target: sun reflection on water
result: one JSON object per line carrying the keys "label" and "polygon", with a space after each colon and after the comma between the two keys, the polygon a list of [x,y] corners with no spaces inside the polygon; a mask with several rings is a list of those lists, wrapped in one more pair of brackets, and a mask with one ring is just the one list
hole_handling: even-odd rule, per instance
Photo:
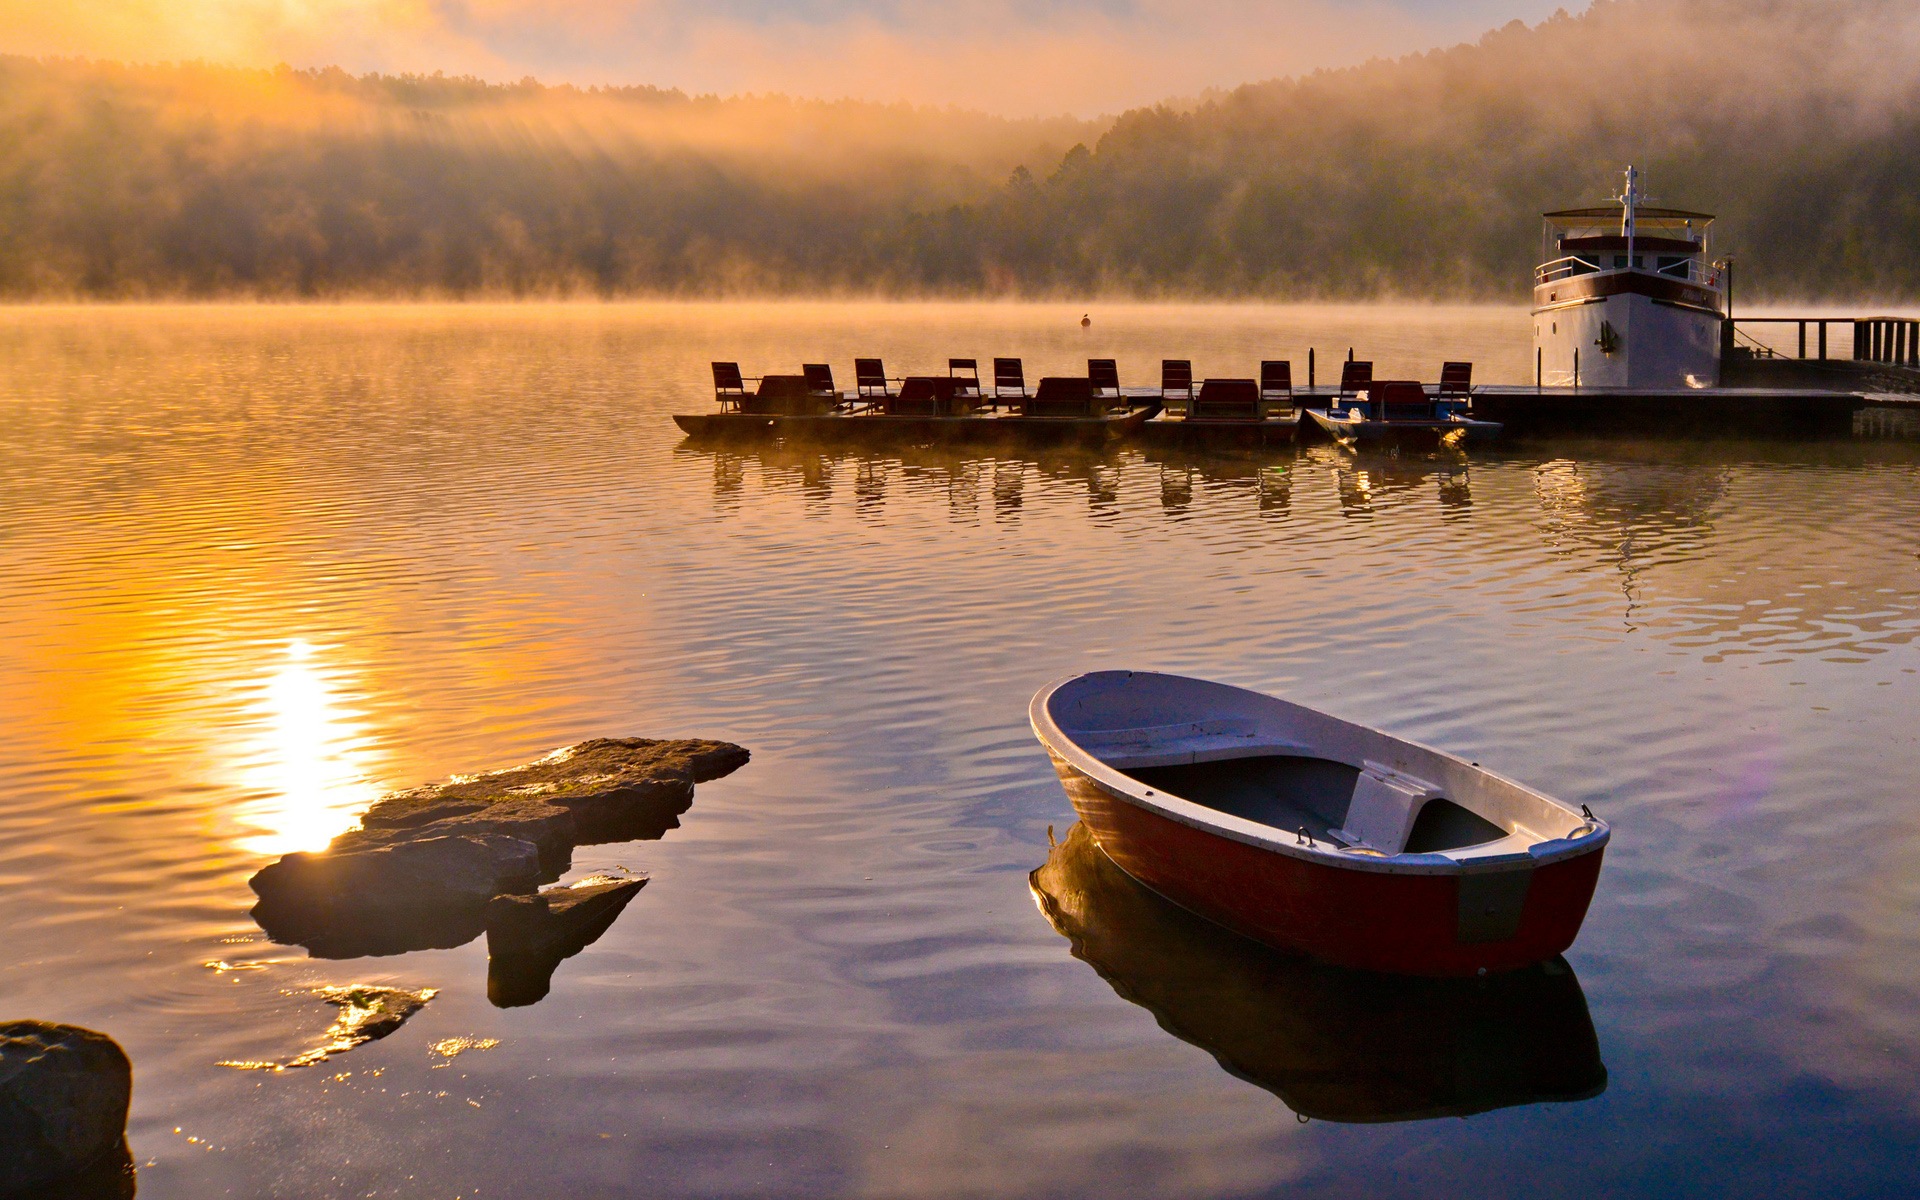
{"label": "sun reflection on water", "polygon": [[324,664],[323,650],[301,638],[287,643],[282,660],[261,683],[261,697],[247,709],[253,731],[244,759],[242,779],[249,797],[236,812],[244,831],[235,843],[243,849],[269,855],[322,848],[336,835],[349,828],[379,792],[367,769],[368,740],[356,716],[340,699],[341,672]]}

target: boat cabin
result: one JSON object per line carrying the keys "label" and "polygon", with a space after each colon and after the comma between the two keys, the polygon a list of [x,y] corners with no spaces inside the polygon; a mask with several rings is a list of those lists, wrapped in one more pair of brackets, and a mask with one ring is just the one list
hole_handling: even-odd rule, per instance
{"label": "boat cabin", "polygon": [[1538,382],[1546,386],[1593,388],[1702,388],[1718,386],[1725,287],[1723,268],[1711,259],[1712,214],[1645,205],[1636,169],[1627,168],[1625,191],[1607,206],[1544,213],[1541,259],[1535,273],[1533,316]]}

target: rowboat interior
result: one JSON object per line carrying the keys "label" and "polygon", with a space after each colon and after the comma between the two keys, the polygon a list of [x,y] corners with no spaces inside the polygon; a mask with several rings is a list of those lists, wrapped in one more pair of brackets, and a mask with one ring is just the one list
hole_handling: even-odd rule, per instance
{"label": "rowboat interior", "polygon": [[1554,800],[1454,757],[1272,697],[1207,681],[1142,672],[1103,672],[1079,677],[1055,690],[1048,702],[1049,716],[1064,735],[1099,763],[1146,787],[1145,795],[1186,802],[1248,826],[1272,841],[1324,843],[1363,856],[1439,855],[1460,863],[1521,854],[1544,842],[1585,837],[1599,826]]}

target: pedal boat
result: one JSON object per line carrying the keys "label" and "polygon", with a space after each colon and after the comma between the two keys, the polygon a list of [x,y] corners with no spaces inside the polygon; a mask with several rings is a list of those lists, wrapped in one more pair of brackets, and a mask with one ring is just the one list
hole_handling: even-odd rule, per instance
{"label": "pedal boat", "polygon": [[1610,827],[1587,813],[1451,755],[1264,694],[1189,677],[1107,670],[1049,684],[1031,701],[1030,719],[1078,815],[1116,866],[1158,894],[1245,937],[1341,966],[1398,974],[1456,976],[1512,970],[1549,959],[1573,944],[1595,888]]}
{"label": "pedal boat", "polygon": [[1348,399],[1337,398],[1327,409],[1306,409],[1308,418],[1325,433],[1345,446],[1372,443],[1449,446],[1494,440],[1504,428],[1500,423],[1471,418],[1464,403],[1430,394],[1416,381],[1374,381]]}

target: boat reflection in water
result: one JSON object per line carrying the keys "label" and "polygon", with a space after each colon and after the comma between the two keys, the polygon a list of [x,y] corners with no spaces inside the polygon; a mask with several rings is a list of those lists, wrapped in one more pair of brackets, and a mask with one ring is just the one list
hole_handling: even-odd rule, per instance
{"label": "boat reflection in water", "polygon": [[1377,975],[1340,969],[1280,954],[1187,912],[1136,883],[1110,861],[1084,825],[1076,824],[1029,879],[1037,904],[1056,930],[1124,998],[1149,1010],[1165,1030],[1211,1053],[1228,1072],[1274,1093],[1301,1116],[1341,1122],[1391,1122],[1466,1115],[1515,1105],[1588,1099],[1605,1091],[1607,1075],[1578,978],[1561,958],[1521,970],[1477,979],[1433,979]]}

